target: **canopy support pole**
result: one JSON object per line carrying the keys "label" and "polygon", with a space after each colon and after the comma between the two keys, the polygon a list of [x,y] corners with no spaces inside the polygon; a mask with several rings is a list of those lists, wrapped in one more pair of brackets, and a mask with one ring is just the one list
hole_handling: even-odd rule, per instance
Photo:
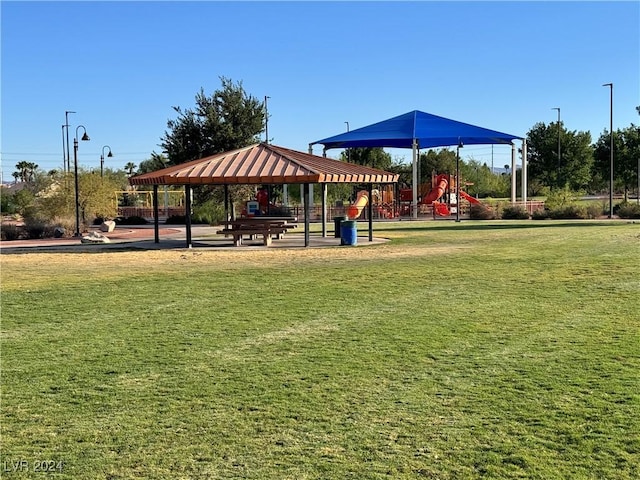
{"label": "canopy support pole", "polygon": [[369,219],[368,232],[368,236],[369,242],[373,242],[373,190],[372,183],[368,183],[368,194],[369,198],[368,207],[368,215]]}
{"label": "canopy support pole", "polygon": [[327,235],[327,186],[326,182],[321,184],[322,210],[322,236],[324,239]]}
{"label": "canopy support pole", "polygon": [[511,146],[511,186],[511,203],[514,204],[516,203],[516,184],[517,186],[516,179],[516,151],[515,144],[512,143]]}
{"label": "canopy support pole", "polygon": [[153,204],[154,226],[154,243],[159,243],[159,218],[158,195],[158,185],[154,183],[153,188]]}
{"label": "canopy support pole", "polygon": [[460,156],[460,150],[462,143],[460,139],[458,141],[458,145],[456,153],[456,176],[455,180],[456,194],[456,217],[455,221],[460,223],[460,170],[459,166]]}
{"label": "canopy support pole", "polygon": [[418,215],[417,206],[418,179],[417,170],[417,140],[413,138],[412,149],[412,172],[413,176],[412,180],[413,184],[412,199],[412,218],[416,220]]}
{"label": "canopy support pole", "polygon": [[192,242],[191,219],[191,187],[188,183],[185,186],[185,212],[186,234],[186,247],[190,249],[192,248]]}
{"label": "canopy support pole", "polygon": [[227,184],[224,184],[224,202],[225,222],[225,226],[231,219],[229,213],[229,189]]}
{"label": "canopy support pole", "polygon": [[304,231],[305,231],[304,235],[305,247],[309,247],[310,243],[310,234],[309,230],[310,226],[309,216],[310,214],[309,201],[310,191],[309,187],[309,183],[303,183],[303,192],[304,214]]}
{"label": "canopy support pole", "polygon": [[528,166],[527,165],[527,152],[526,139],[522,139],[522,195],[523,205],[526,212],[527,208],[528,190],[527,185],[528,179],[527,170]]}

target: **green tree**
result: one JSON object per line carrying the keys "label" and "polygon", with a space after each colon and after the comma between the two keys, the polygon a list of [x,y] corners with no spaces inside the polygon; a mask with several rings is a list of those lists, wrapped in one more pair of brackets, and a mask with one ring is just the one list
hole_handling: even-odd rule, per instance
{"label": "green tree", "polygon": [[[179,118],[167,120],[167,130],[161,140],[161,146],[168,157],[168,165],[174,165],[251,145],[260,141],[259,135],[264,130],[265,118],[265,108],[264,104],[245,92],[241,82],[236,83],[224,77],[220,77],[222,87],[208,97],[202,88],[195,98],[196,105],[194,109],[189,108],[173,107]],[[222,188],[211,186],[194,187],[194,204],[204,204],[214,197],[220,197]],[[232,198],[238,201],[245,200],[250,189],[243,186],[234,186],[229,190]]]}
{"label": "green tree", "polygon": [[128,162],[124,167],[125,170],[128,176],[132,176],[137,167],[135,163],[131,162]]}
{"label": "green tree", "polygon": [[264,104],[245,92],[241,82],[236,83],[224,77],[220,77],[222,88],[207,96],[202,88],[195,98],[196,105],[194,109],[189,108],[173,107],[179,118],[167,120],[167,130],[161,140],[161,145],[169,160],[169,164],[174,165],[254,144],[259,142],[259,134],[264,130],[265,118]]}
{"label": "green tree", "polygon": [[435,149],[430,149],[426,152],[419,155],[419,168],[420,176],[419,183],[425,183],[429,184],[431,181],[432,173],[441,174],[449,174],[454,175],[456,171],[456,164],[457,152],[447,149],[433,150]]}
{"label": "green tree", "polygon": [[[638,160],[640,156],[640,127],[633,124],[625,129],[615,131],[613,135],[614,151],[614,191],[624,190],[625,201],[628,201],[628,193],[637,183],[637,176]],[[595,161],[594,168],[594,180],[601,191],[607,190],[610,180],[610,171],[611,157],[610,153],[611,139],[610,133],[606,129],[599,138],[594,147],[594,157]]]}
{"label": "green tree", "polygon": [[19,178],[21,182],[26,182],[24,183],[33,182],[35,179],[36,173],[38,169],[38,165],[32,162],[21,161],[16,164],[17,171],[12,175],[17,179]]}
{"label": "green tree", "polygon": [[[589,184],[591,179],[591,170],[593,163],[593,150],[591,146],[591,136],[589,132],[567,131],[560,121],[560,127],[557,122],[547,125],[541,122],[536,124],[527,134],[527,147],[528,179],[532,183],[552,188],[562,188],[566,185],[575,190],[583,188]],[[560,158],[558,154],[558,134],[560,134]]]}
{"label": "green tree", "polygon": [[101,177],[99,173],[89,172],[84,172],[79,177],[79,201],[81,214],[84,221],[91,221],[95,218],[103,218],[101,219],[114,218],[117,216],[117,207],[116,203],[115,192],[120,186],[108,177]]}
{"label": "green tree", "polygon": [[165,168],[169,163],[168,157],[164,154],[160,153],[152,152],[150,158],[141,162],[138,168],[137,173],[142,174],[156,171]]}
{"label": "green tree", "polygon": [[351,148],[342,152],[339,159],[344,162],[347,162],[379,169],[386,170],[391,166],[392,162],[391,155],[385,152],[383,148],[375,147],[373,148],[365,147],[363,148]]}
{"label": "green tree", "polygon": [[[86,171],[82,169],[78,172],[78,182],[79,188],[78,195],[81,217],[84,221],[91,221],[95,218],[114,218],[117,214],[116,196],[115,191],[123,189],[123,183],[124,171],[114,173],[109,170],[105,170],[105,175],[101,177],[99,173]],[[71,219],[75,217],[75,187],[74,176],[71,172],[58,175],[49,187],[40,191],[36,199],[36,207],[40,217],[47,219],[57,219],[64,218]]]}

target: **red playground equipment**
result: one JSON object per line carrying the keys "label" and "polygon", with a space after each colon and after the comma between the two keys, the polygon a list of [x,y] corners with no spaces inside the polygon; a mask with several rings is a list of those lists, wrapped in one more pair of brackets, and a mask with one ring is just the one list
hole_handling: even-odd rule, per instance
{"label": "red playground equipment", "polygon": [[[447,174],[433,174],[432,179],[431,186],[421,185],[419,190],[423,192],[428,188],[428,192],[419,201],[420,205],[432,206],[433,214],[439,216],[448,216],[455,212],[457,200],[456,196],[457,184],[455,176]],[[459,190],[460,197],[473,204],[480,204],[479,200],[471,196],[462,190]],[[412,189],[401,190],[401,201],[410,202],[412,197]],[[404,212],[408,214],[409,208],[403,208]]]}
{"label": "red playground equipment", "polygon": [[362,190],[357,193],[356,200],[352,204],[345,208],[345,214],[348,220],[353,220],[359,218],[370,200],[374,208],[374,214],[379,218],[389,219],[393,218],[397,215],[393,203],[393,190],[389,187],[382,190],[372,189],[371,200],[369,194],[366,190]]}

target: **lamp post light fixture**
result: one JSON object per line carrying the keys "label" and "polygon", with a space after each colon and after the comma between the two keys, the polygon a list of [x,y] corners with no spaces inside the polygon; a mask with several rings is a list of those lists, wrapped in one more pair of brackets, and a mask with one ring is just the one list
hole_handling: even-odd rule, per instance
{"label": "lamp post light fixture", "polygon": [[463,148],[463,142],[459,138],[459,142],[457,147],[456,160],[456,218],[455,222],[460,222],[460,174],[459,167],[460,153],[460,148]]}
{"label": "lamp post light fixture", "polygon": [[101,163],[100,162],[100,167],[101,179],[103,176],[104,154],[104,149],[107,148],[109,149],[107,156],[109,158],[113,157],[113,155],[111,149],[108,145],[106,145],[102,147],[102,151],[100,159]]}
{"label": "lamp post light fixture", "polygon": [[79,238],[81,235],[80,228],[79,195],[78,172],[78,162],[77,158],[78,142],[78,131],[81,127],[83,129],[84,133],[81,139],[83,141],[89,141],[90,139],[83,125],[79,125],[76,129],[76,134],[74,140],[74,167],[75,189],[75,204],[76,226],[76,230],[74,236]]}
{"label": "lamp post light fixture", "polygon": [[609,127],[610,135],[610,175],[609,198],[609,214],[608,218],[611,219],[613,218],[613,195],[614,173],[614,150],[613,127],[613,83],[606,83],[601,86],[610,86],[610,129]]}
{"label": "lamp post light fixture", "polygon": [[557,126],[558,134],[558,147],[557,151],[558,159],[558,171],[557,171],[559,187],[561,187],[560,183],[561,179],[561,129],[560,110],[562,110],[558,107],[555,107],[551,109],[553,110],[557,110],[558,114]]}

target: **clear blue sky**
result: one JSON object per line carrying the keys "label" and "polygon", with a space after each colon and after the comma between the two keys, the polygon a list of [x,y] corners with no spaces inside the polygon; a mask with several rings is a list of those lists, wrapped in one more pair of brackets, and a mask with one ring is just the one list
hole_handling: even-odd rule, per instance
{"label": "clear blue sky", "polygon": [[[168,118],[176,118],[171,106],[194,107],[194,97],[201,87],[209,94],[221,87],[220,75],[242,83],[247,93],[261,100],[268,95],[269,135],[275,144],[307,152],[308,143],[346,131],[346,121],[353,130],[415,109],[522,137],[538,122],[556,122],[557,112],[551,108],[561,107],[561,119],[569,130],[590,131],[594,142],[609,125],[609,89],[601,84],[614,82],[614,129],[640,123],[635,107],[640,104],[640,2],[463,2],[459,1],[437,2],[61,2],[1,1],[2,68],[1,159],[4,181],[9,182],[18,160],[33,161],[46,170],[62,167],[62,127],[67,109],[78,113],[69,115],[71,139],[79,123],[85,126],[92,141],[80,143],[79,164],[87,168],[98,167],[103,145],[109,145],[115,156],[106,160],[108,166],[121,169],[128,161],[138,164],[159,148]],[[465,147],[463,154],[488,163],[491,158],[491,146]],[[509,163],[510,149],[496,146],[495,167]],[[394,157],[408,152],[392,150]],[[321,155],[321,145],[313,152]]]}

